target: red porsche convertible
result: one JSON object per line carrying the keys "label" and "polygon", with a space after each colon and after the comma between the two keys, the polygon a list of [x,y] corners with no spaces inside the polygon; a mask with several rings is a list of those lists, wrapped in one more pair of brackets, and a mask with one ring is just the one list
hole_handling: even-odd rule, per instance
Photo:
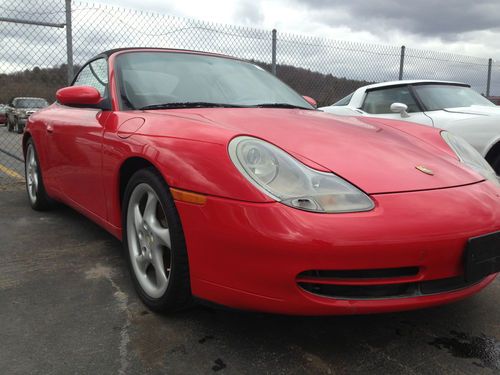
{"label": "red porsche convertible", "polygon": [[304,315],[371,313],[421,308],[451,302],[472,295],[491,283],[500,269],[500,188],[498,178],[483,158],[468,143],[449,133],[401,121],[335,116],[316,110],[312,98],[303,97],[255,64],[220,55],[180,50],[135,48],[108,51],[96,57],[82,67],[71,86],[57,91],[57,102],[31,116],[23,137],[28,198],[34,210],[49,209],[52,199],[70,205],[122,240],[134,283],[141,300],[154,311],[178,310],[199,299],[235,308]]}

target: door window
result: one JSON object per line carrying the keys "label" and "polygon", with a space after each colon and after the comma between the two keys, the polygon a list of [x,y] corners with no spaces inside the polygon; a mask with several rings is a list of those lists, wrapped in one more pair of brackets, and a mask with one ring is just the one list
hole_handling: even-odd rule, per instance
{"label": "door window", "polygon": [[84,85],[94,87],[99,91],[102,97],[106,97],[107,92],[108,78],[107,61],[103,58],[92,61],[86,65],[79,73],[74,83],[75,86]]}
{"label": "door window", "polygon": [[384,114],[393,113],[390,109],[391,104],[397,102],[406,104],[408,108],[407,112],[419,112],[420,110],[415,100],[409,90],[407,86],[403,86],[399,87],[395,87],[384,89],[380,89],[367,92],[363,105],[361,109],[366,112],[372,114]]}

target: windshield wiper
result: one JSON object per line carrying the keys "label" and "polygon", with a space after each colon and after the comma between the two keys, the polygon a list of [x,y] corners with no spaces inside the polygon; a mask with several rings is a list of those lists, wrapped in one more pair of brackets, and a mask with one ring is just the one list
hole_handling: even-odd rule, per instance
{"label": "windshield wiper", "polygon": [[283,108],[298,109],[311,110],[313,109],[286,103],[264,103],[260,104],[253,105],[250,107],[265,108]]}
{"label": "windshield wiper", "polygon": [[143,110],[166,109],[189,108],[241,108],[242,106],[235,105],[223,103],[203,102],[172,102],[170,103],[166,103],[149,105],[141,107],[140,109]]}

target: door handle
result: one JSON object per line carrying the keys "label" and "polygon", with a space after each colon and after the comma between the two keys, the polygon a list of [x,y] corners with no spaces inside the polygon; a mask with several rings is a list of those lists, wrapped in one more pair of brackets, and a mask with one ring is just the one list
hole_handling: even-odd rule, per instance
{"label": "door handle", "polygon": [[51,124],[47,125],[46,129],[47,133],[53,133],[54,130],[53,125],[49,125]]}

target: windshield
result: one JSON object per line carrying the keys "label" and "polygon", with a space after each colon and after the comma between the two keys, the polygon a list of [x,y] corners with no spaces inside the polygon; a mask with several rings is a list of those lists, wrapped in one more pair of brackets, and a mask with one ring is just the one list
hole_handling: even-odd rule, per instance
{"label": "windshield", "polygon": [[351,94],[341,99],[332,105],[335,106],[347,106],[349,104],[352,97],[354,93],[351,93]]}
{"label": "windshield", "polygon": [[122,105],[123,109],[138,109],[148,107],[153,107],[168,104],[165,108],[214,106],[245,107],[264,105],[278,105],[284,108],[297,107],[308,109],[314,109],[300,95],[269,73],[254,64],[228,58],[185,53],[159,52],[139,52],[125,53],[117,57],[117,65]]}
{"label": "windshield", "polygon": [[428,111],[445,109],[448,108],[469,107],[474,105],[487,106],[495,106],[493,103],[470,88],[462,86],[446,85],[415,85],[414,88],[425,107]]}
{"label": "windshield", "polygon": [[26,98],[24,99],[16,99],[13,105],[17,108],[42,108],[48,106],[48,105],[47,101],[43,99]]}

